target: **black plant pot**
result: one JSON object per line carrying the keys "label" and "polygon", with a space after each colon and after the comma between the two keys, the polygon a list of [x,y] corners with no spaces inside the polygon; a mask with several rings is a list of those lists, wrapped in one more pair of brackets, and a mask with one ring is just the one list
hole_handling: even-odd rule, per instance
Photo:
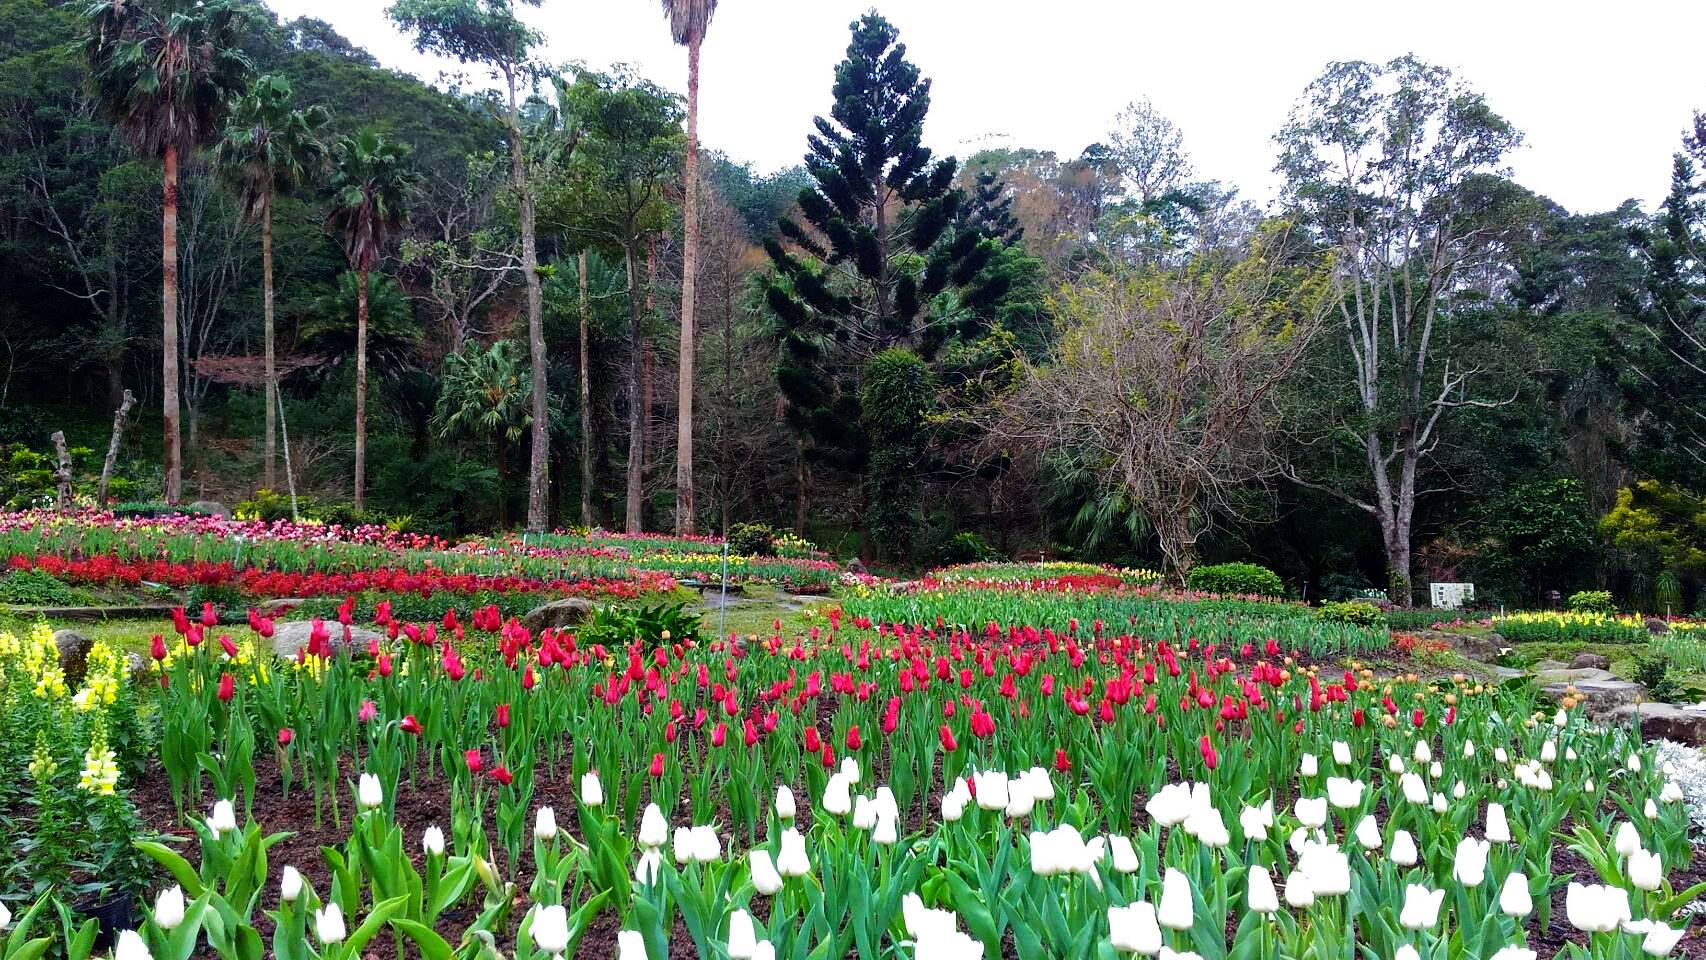
{"label": "black plant pot", "polygon": [[134,897],[130,892],[104,890],[84,897],[76,902],[74,910],[81,918],[97,920],[99,930],[93,947],[98,950],[111,948],[120,930],[135,929],[134,916]]}

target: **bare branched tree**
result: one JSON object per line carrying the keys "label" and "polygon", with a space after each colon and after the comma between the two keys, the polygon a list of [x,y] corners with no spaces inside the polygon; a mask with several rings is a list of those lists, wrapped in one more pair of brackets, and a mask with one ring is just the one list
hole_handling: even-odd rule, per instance
{"label": "bare branched tree", "polygon": [[1285,227],[1273,223],[1254,238],[1242,257],[1224,253],[1175,268],[1117,266],[1085,275],[1066,290],[1061,301],[1062,337],[1052,366],[1025,370],[1022,382],[1001,404],[994,437],[1003,444],[1062,451],[1094,465],[1110,489],[1135,506],[1156,536],[1170,573],[1182,580],[1194,564],[1196,542],[1216,517],[1235,513],[1242,492],[1279,476],[1283,466],[1272,442],[1278,426],[1278,387],[1297,366],[1328,312],[1328,284],[1318,273],[1288,263],[1280,250]]}

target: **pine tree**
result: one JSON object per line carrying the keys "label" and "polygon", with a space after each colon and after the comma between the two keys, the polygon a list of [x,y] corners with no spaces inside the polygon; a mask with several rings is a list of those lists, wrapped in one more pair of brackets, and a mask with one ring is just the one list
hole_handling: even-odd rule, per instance
{"label": "pine tree", "polygon": [[1012,212],[1013,197],[1007,194],[1007,184],[999,178],[994,171],[984,170],[977,175],[967,217],[968,223],[982,230],[993,239],[1010,246],[1018,244],[1023,239],[1024,229]]}
{"label": "pine tree", "polygon": [[1005,281],[984,272],[998,246],[979,231],[950,231],[967,206],[964,193],[952,186],[957,167],[953,157],[937,159],[922,142],[931,84],[908,59],[894,26],[872,12],[851,25],[852,41],[836,70],[830,116],[817,118],[804,163],[813,183],[798,198],[804,222],[784,217],[778,224],[781,237],[764,242],[773,266],[765,281],[765,295],[782,349],[776,373],[789,424],[802,435],[806,460],[863,476],[871,466],[870,433],[860,400],[864,364],[876,354],[896,346],[914,349],[927,359],[948,338],[973,332],[1005,290]]}

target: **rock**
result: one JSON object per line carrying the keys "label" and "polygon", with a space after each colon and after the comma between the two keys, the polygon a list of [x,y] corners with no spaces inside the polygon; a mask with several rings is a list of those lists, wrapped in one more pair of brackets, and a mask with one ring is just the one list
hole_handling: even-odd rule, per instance
{"label": "rock", "polygon": [[130,682],[134,686],[140,685],[148,678],[150,670],[150,661],[137,653],[131,652],[126,654],[127,671]]}
{"label": "rock", "polygon": [[1586,669],[1609,670],[1610,666],[1609,658],[1603,655],[1585,652],[1577,655],[1570,663],[1570,669]]}
{"label": "rock", "polygon": [[265,616],[271,616],[288,611],[306,602],[303,598],[274,598],[259,602],[255,605],[256,613]]}
{"label": "rock", "polygon": [[214,516],[222,520],[228,520],[232,517],[230,511],[224,504],[214,501],[198,501],[190,503],[187,509],[191,512]]}
{"label": "rock", "polygon": [[[1613,678],[1569,681],[1542,681],[1542,692],[1557,701],[1572,695],[1578,698],[1590,719],[1599,721],[1611,716],[1617,708],[1636,703],[1645,696],[1645,687],[1638,683]],[[1604,671],[1569,671],[1575,673],[1604,673]]]}
{"label": "rock", "polygon": [[1562,668],[1540,669],[1538,664],[1534,672],[1537,682],[1544,686],[1559,684],[1612,681],[1618,679],[1609,670],[1592,668]]}
{"label": "rock", "polygon": [[1698,707],[1684,707],[1660,702],[1620,705],[1609,714],[1619,722],[1628,722],[1633,718],[1638,720],[1641,735],[1645,739],[1666,739],[1697,746],[1706,744],[1706,710]]}
{"label": "rock", "polygon": [[1669,622],[1662,618],[1654,617],[1650,617],[1645,620],[1645,626],[1649,634],[1656,636],[1664,635],[1670,632],[1671,628]]}
{"label": "rock", "polygon": [[859,558],[853,558],[848,563],[846,569],[848,573],[859,575],[864,575],[868,573],[867,568]]}
{"label": "rock", "polygon": [[87,665],[87,656],[92,645],[92,640],[73,630],[63,629],[54,632],[53,639],[58,649],[59,666],[63,672],[67,686],[74,689],[80,685],[86,673]]}
{"label": "rock", "polygon": [[535,608],[521,618],[521,624],[536,635],[547,629],[560,629],[582,623],[591,618],[596,612],[597,606],[584,598],[570,597],[552,601]]}
{"label": "rock", "polygon": [[1499,634],[1464,631],[1442,631],[1422,630],[1418,631],[1406,631],[1419,640],[1430,642],[1442,642],[1469,659],[1484,663],[1494,663],[1499,659],[1505,645]]}
{"label": "rock", "polygon": [[[281,658],[293,659],[308,645],[312,631],[311,620],[274,623],[274,636],[269,640],[274,653]],[[349,639],[345,639],[344,628],[335,620],[324,622],[332,650],[351,649],[365,651],[371,640],[385,641],[384,635],[359,627],[349,627]]]}

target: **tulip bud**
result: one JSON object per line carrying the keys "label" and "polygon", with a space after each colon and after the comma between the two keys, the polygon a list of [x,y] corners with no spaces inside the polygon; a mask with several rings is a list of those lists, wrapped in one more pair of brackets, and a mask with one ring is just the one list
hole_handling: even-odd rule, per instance
{"label": "tulip bud", "polygon": [[430,826],[423,832],[422,839],[423,851],[429,856],[443,856],[445,851],[445,837],[441,829],[436,826]]}
{"label": "tulip bud", "polygon": [[215,804],[207,822],[210,829],[215,833],[221,836],[233,832],[237,829],[233,806],[229,800],[219,800]]}
{"label": "tulip bud", "polygon": [[662,846],[668,838],[668,828],[660,810],[655,803],[649,803],[643,812],[638,841],[642,847],[656,848]]}
{"label": "tulip bud", "polygon": [[180,885],[176,885],[161,892],[157,897],[154,910],[154,922],[162,930],[171,931],[181,924],[185,918],[186,903],[184,893]]}
{"label": "tulip bud", "polygon": [[749,870],[755,890],[762,895],[771,896],[781,889],[783,881],[768,849],[756,848],[749,852]]}
{"label": "tulip bud", "polygon": [[1415,931],[1432,929],[1438,923],[1438,916],[1445,892],[1444,890],[1430,890],[1424,886],[1410,883],[1406,888],[1406,894],[1400,917],[1400,926],[1406,929]]}
{"label": "tulip bud", "polygon": [[601,781],[596,771],[590,771],[582,775],[580,782],[580,798],[582,805],[591,808],[601,807],[604,802],[604,793]]}
{"label": "tulip bud", "polygon": [[152,960],[152,956],[145,942],[135,930],[126,930],[120,932],[114,946],[113,960]]}
{"label": "tulip bud", "polygon": [[534,906],[530,934],[536,947],[547,956],[560,955],[568,948],[569,934],[566,909],[563,905]]}
{"label": "tulip bud", "polygon": [[301,895],[304,883],[300,872],[293,866],[287,865],[282,872],[280,884],[280,901],[286,903],[294,903]]}
{"label": "tulip bud", "polygon": [[1252,866],[1248,875],[1247,906],[1253,913],[1268,914],[1276,912],[1279,908],[1278,900],[1271,876],[1264,866]]}
{"label": "tulip bud", "polygon": [[383,789],[377,777],[368,773],[362,773],[358,781],[357,800],[360,807],[366,810],[376,809],[383,804]]}
{"label": "tulip bud", "polygon": [[316,910],[314,915],[316,936],[323,944],[330,945],[341,943],[348,936],[341,907],[335,901],[327,904],[323,909]]}
{"label": "tulip bud", "polygon": [[1157,912],[1160,925],[1172,930],[1189,930],[1194,924],[1192,893],[1188,878],[1179,870],[1168,867],[1163,878],[1163,891]]}
{"label": "tulip bud", "polygon": [[793,820],[797,813],[795,798],[791,788],[786,785],[780,785],[777,790],[775,804],[775,811],[778,818],[782,820]]}
{"label": "tulip bud", "polygon": [[541,806],[537,812],[534,829],[535,838],[543,840],[552,840],[558,835],[558,827],[553,808],[549,806]]}
{"label": "tulip bud", "polygon": [[1507,877],[1501,889],[1499,904],[1501,912],[1508,916],[1519,919],[1527,916],[1533,909],[1533,901],[1530,894],[1528,877],[1521,871],[1514,871]]}
{"label": "tulip bud", "polygon": [[1630,882],[1639,890],[1650,892],[1659,890],[1663,880],[1664,873],[1659,856],[1655,853],[1650,853],[1642,849],[1638,849],[1628,857],[1627,871]]}
{"label": "tulip bud", "polygon": [[1418,862],[1419,854],[1413,838],[1409,831],[1400,828],[1395,833],[1389,852],[1389,857],[1393,863],[1403,866],[1413,866]]}
{"label": "tulip bud", "polygon": [[642,934],[633,930],[621,930],[618,935],[618,960],[647,960],[646,946]]}

